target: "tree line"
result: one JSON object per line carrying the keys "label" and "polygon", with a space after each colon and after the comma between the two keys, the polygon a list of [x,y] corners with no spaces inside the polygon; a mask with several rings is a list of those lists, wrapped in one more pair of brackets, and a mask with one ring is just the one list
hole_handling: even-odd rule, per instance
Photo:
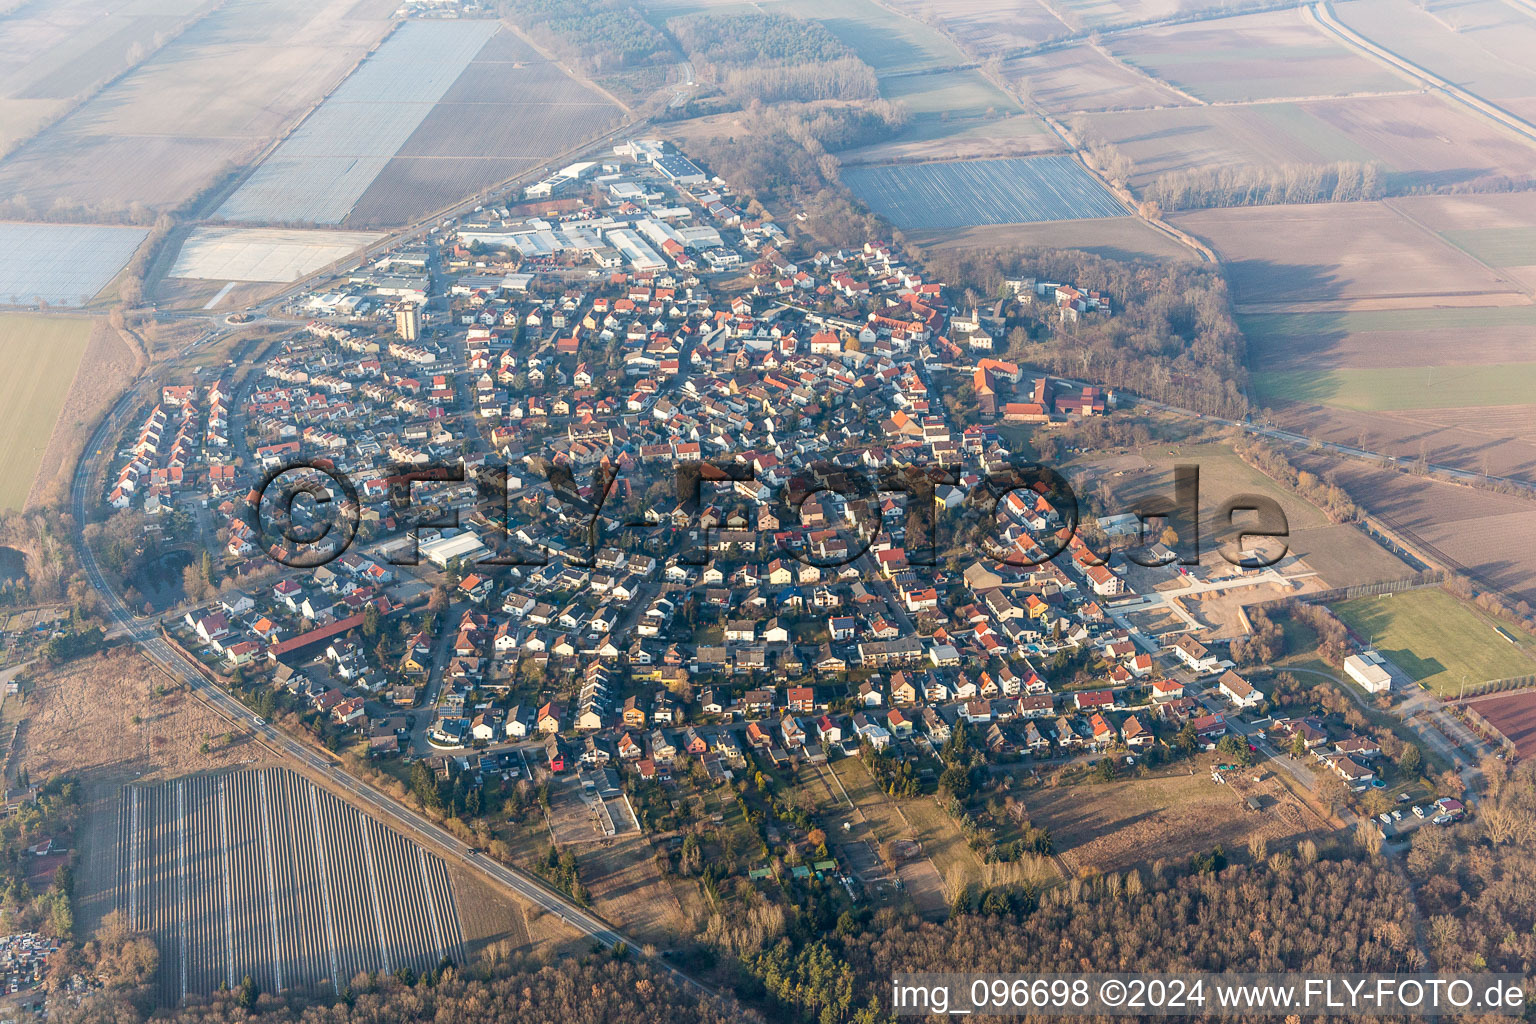
{"label": "tree line", "polygon": [[1381,164],[1341,161],[1330,164],[1287,164],[1276,167],[1254,166],[1192,168],[1162,173],[1143,190],[1143,197],[1165,211],[1257,205],[1368,201],[1381,198],[1388,191]]}

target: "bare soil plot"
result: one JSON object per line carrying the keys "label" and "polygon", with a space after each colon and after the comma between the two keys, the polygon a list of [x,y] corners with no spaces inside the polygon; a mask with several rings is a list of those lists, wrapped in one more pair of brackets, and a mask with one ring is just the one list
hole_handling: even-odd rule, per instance
{"label": "bare soil plot", "polygon": [[[1536,326],[1536,309],[1521,304],[1501,307],[1458,307],[1437,299],[1437,308],[1337,309],[1330,303],[1318,303],[1316,312],[1301,312],[1302,304],[1293,304],[1297,312],[1239,314],[1238,322],[1249,342],[1250,366],[1256,371],[1366,369],[1519,362],[1530,357],[1529,337]],[[1471,333],[1478,338],[1476,347],[1460,344]]]}
{"label": "bare soil plot", "polygon": [[1530,143],[1433,94],[1414,93],[1308,101],[1196,107],[1087,115],[1090,125],[1134,163],[1133,186],[1141,187],[1166,171],[1231,166],[1279,167],[1288,164],[1326,164],[1338,161],[1381,162],[1390,184],[1447,186],[1528,174],[1533,150]]}
{"label": "bare soil plot", "polygon": [[[1484,266],[1383,203],[1332,203],[1191,211],[1171,217],[1171,222],[1213,245],[1228,268],[1236,302],[1241,306],[1382,298],[1428,300],[1443,296],[1511,297],[1515,301],[1525,301],[1520,285]],[[1418,301],[1413,305],[1430,306],[1432,301]]]}
{"label": "bare soil plot", "polygon": [[957,119],[934,117],[912,119],[896,137],[885,142],[843,151],[837,155],[844,165],[891,162],[1035,155],[1062,151],[1064,147],[1060,139],[1037,117],[1022,112],[993,116],[983,115]]}
{"label": "bare soil plot", "polygon": [[1457,408],[1376,412],[1368,412],[1291,402],[1272,403],[1277,423],[1316,438],[1412,461],[1421,455],[1433,463],[1471,472],[1536,479],[1536,406]]}
{"label": "bare soil plot", "polygon": [[[1079,875],[1142,868],[1159,859],[1178,861],[1221,845],[1231,856],[1242,850],[1251,836],[1263,836],[1273,847],[1324,827],[1315,814],[1290,794],[1261,764],[1250,774],[1269,774],[1267,781],[1238,787],[1212,783],[1205,759],[1194,775],[1169,775],[1108,783],[1042,788],[1024,797],[1031,822],[1051,831],[1056,850],[1067,867]],[[1245,795],[1257,796],[1265,806],[1260,812],[1246,810]]]}
{"label": "bare soil plot", "polygon": [[667,948],[690,937],[692,923],[672,887],[661,874],[655,859],[655,851],[649,839],[640,835],[631,835],[594,844],[586,844],[576,850],[578,869],[583,884],[591,894],[594,911],[623,931],[631,933],[642,940]]}
{"label": "bare soil plot", "polygon": [[[283,290],[284,285],[271,283],[247,283],[213,280],[187,279],[166,277],[155,283],[150,291],[156,303],[163,309],[232,310],[255,304]],[[226,285],[235,285],[226,291]]]}
{"label": "bare soil plot", "polygon": [[556,845],[561,848],[575,844],[595,842],[604,838],[604,834],[598,825],[598,817],[582,798],[580,783],[574,775],[553,777],[550,781],[550,791],[548,817]]}
{"label": "bare soil plot", "polygon": [[1412,574],[1410,567],[1350,523],[1316,528],[1294,530],[1289,539],[1290,549],[1324,580],[1332,589],[1403,578]]}
{"label": "bare soil plot", "polygon": [[1031,100],[1054,114],[1082,111],[1126,110],[1153,107],[1191,105],[1175,91],[1120,63],[1085,42],[1008,62],[1004,70],[1010,81],[1016,81],[1027,91]]}
{"label": "bare soil plot", "polygon": [[[456,895],[464,943],[470,959],[485,957],[505,957],[511,954],[535,951],[542,945],[543,939],[536,940],[531,934],[527,916],[529,910],[483,882],[479,877],[463,867],[450,863],[448,868],[450,880]],[[566,933],[573,941],[579,933],[551,916],[540,932]]]}
{"label": "bare soil plot", "polygon": [[59,205],[94,216],[117,216],[137,203],[152,208],[175,206],[205,187],[224,169],[250,159],[330,89],[388,30],[387,11],[356,18],[353,0],[280,0],[266,5],[231,4],[214,11],[77,110],[0,163],[0,193],[42,210]]}
{"label": "bare soil plot", "polygon": [[1295,8],[1214,20],[1159,27],[1116,36],[1108,44],[1113,53],[1157,79],[1169,82],[1208,101],[1235,101],[1296,97],[1349,95],[1364,92],[1407,91],[1413,83],[1328,36],[1304,16],[1303,10]]}
{"label": "bare soil plot", "polygon": [[1281,488],[1267,476],[1246,464],[1224,444],[1212,442],[1151,446],[1140,455],[1077,460],[1061,469],[1078,494],[1097,493],[1101,486],[1107,486],[1112,512],[1129,512],[1137,500],[1153,493],[1173,497],[1175,465],[1192,465],[1198,468],[1202,519],[1202,548],[1214,550],[1218,533],[1216,515],[1224,501],[1247,493],[1267,496],[1279,503],[1292,530],[1314,529],[1331,525],[1318,507]]}

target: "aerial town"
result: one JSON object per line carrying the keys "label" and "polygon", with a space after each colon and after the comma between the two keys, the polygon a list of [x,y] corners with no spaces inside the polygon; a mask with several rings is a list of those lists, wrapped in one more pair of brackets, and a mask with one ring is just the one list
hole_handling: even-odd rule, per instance
{"label": "aerial town", "polygon": [[0,10],[0,782],[0,1020],[90,1024],[883,1024],[964,1016],[1304,1020],[1536,1020],[1536,357],[1536,0],[1242,0],[1214,5],[1096,0],[164,0],[24,0]]}

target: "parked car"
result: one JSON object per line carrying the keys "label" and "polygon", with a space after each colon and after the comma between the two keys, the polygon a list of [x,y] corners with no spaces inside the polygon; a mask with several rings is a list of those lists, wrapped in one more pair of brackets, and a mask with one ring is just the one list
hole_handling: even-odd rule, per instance
{"label": "parked car", "polygon": [[1404,812],[1401,808],[1391,811],[1391,817],[1394,822],[1401,821],[1404,816]]}
{"label": "parked car", "polygon": [[1437,815],[1432,819],[1434,824],[1444,826],[1449,825],[1452,821],[1452,817],[1448,814],[1441,813]]}

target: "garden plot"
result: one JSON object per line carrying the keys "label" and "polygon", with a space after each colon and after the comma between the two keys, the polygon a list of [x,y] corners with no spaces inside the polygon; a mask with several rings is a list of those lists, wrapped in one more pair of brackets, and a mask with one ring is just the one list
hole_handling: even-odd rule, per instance
{"label": "garden plot", "polygon": [[320,231],[202,226],[194,230],[184,244],[169,276],[177,278],[241,282],[292,282],[300,279],[378,239],[381,235],[371,232]]}
{"label": "garden plot", "polygon": [[147,236],[147,229],[58,224],[0,223],[0,305],[34,305],[40,300],[51,305],[82,306],[111,281]]}

